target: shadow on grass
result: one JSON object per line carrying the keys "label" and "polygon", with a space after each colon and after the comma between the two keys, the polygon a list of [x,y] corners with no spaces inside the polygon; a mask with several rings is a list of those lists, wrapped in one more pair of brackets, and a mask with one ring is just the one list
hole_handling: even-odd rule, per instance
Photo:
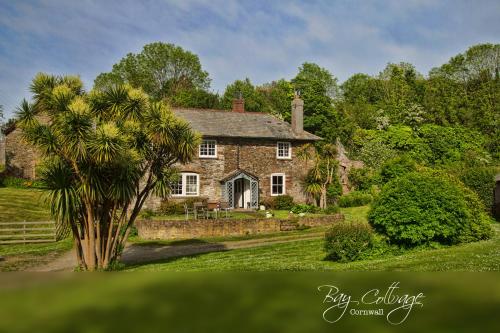
{"label": "shadow on grass", "polygon": [[122,256],[121,261],[125,266],[124,268],[131,268],[153,263],[165,263],[172,262],[179,259],[187,257],[195,257],[202,254],[213,252],[227,251],[228,250],[226,246],[219,243],[209,242],[198,239],[189,239],[187,240],[173,241],[167,244],[160,242],[151,242],[140,244],[133,244],[127,247]]}

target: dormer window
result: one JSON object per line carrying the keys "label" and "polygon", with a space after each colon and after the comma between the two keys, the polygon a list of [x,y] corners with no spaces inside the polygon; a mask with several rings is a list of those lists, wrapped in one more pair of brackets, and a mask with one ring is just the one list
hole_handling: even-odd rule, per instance
{"label": "dormer window", "polygon": [[199,157],[202,158],[216,158],[217,156],[217,145],[216,140],[203,140],[199,148]]}
{"label": "dormer window", "polygon": [[291,143],[289,142],[277,142],[277,151],[276,153],[277,159],[290,159],[292,158],[291,151]]}

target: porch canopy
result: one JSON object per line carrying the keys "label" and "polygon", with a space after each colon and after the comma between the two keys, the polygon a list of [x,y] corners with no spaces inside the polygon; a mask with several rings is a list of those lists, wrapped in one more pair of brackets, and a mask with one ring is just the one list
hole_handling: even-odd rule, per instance
{"label": "porch canopy", "polygon": [[246,208],[257,209],[259,204],[259,182],[258,177],[244,170],[238,169],[230,174],[221,181],[222,191],[222,196],[228,203],[231,208]]}

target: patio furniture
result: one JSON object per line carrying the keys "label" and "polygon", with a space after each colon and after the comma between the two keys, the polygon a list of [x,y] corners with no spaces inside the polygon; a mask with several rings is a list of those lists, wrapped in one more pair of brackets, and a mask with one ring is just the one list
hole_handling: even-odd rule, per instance
{"label": "patio furniture", "polygon": [[225,211],[225,215],[226,219],[228,217],[228,213],[231,209],[228,202],[226,201],[220,201],[220,207],[219,207],[221,211]]}
{"label": "patio furniture", "polygon": [[201,214],[202,217],[206,219],[208,217],[206,208],[204,203],[202,202],[196,202],[193,204],[195,219],[198,219],[199,214]]}
{"label": "patio furniture", "polygon": [[190,219],[189,218],[189,217],[190,212],[196,219],[196,213],[194,208],[189,208],[189,207],[185,202],[184,204],[184,209],[186,217],[186,220]]}
{"label": "patio furniture", "polygon": [[211,200],[207,201],[207,212],[208,214],[213,213],[214,217],[215,218],[217,219],[220,206],[220,205],[219,201],[215,200]]}

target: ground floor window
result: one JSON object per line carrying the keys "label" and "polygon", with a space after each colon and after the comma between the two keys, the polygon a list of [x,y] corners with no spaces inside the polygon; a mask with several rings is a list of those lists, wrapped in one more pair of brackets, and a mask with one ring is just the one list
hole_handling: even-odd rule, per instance
{"label": "ground floor window", "polygon": [[172,196],[199,196],[199,175],[194,173],[181,173],[177,182],[171,184],[171,192]]}
{"label": "ground floor window", "polygon": [[271,194],[272,196],[283,195],[285,194],[285,174],[281,173],[276,173],[271,175]]}

